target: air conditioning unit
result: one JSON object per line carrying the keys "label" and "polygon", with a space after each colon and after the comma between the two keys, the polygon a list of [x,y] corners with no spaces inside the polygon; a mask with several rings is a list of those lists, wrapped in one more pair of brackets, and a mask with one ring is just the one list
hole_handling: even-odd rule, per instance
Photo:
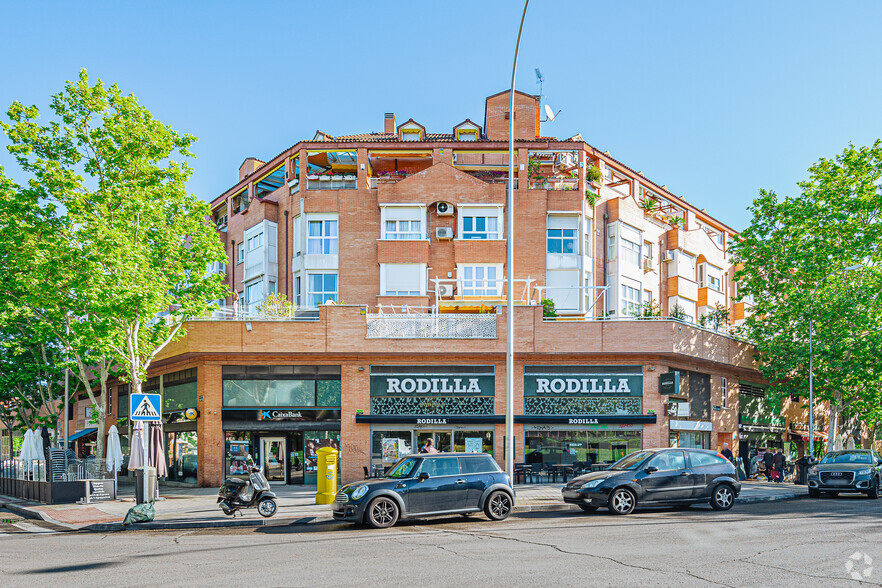
{"label": "air conditioning unit", "polygon": [[645,271],[649,271],[653,270],[653,260],[650,258],[644,258],[643,261],[643,268]]}
{"label": "air conditioning unit", "polygon": [[436,205],[436,211],[439,216],[452,216],[454,213],[454,206],[447,202],[438,202]]}
{"label": "air conditioning unit", "polygon": [[454,292],[454,284],[439,284],[437,287],[437,291],[436,293],[438,297],[452,297]]}
{"label": "air conditioning unit", "polygon": [[453,239],[454,235],[453,227],[436,227],[436,238],[439,240],[448,240]]}
{"label": "air conditioning unit", "polygon": [[672,250],[667,250],[663,252],[663,261],[668,262],[674,261],[674,251]]}

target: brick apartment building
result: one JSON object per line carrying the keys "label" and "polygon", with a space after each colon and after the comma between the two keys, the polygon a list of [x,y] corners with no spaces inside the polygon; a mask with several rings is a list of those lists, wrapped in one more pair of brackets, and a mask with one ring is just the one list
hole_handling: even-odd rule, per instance
{"label": "brick apartment building", "polygon": [[[225,274],[239,301],[223,300],[212,317],[189,323],[187,336],[171,345],[154,364],[147,387],[163,392],[171,480],[216,486],[242,455],[252,454],[273,481],[314,484],[314,450],[326,444],[341,448],[342,481],[355,480],[432,440],[440,450],[489,451],[502,461],[505,405],[505,271],[509,93],[487,97],[481,125],[467,118],[444,133],[430,132],[414,118],[398,124],[394,114],[385,114],[383,131],[335,137],[321,132],[266,161],[246,158],[235,185],[210,203],[230,263],[213,269]],[[515,263],[515,461],[550,464],[609,461],[642,447],[675,445],[697,447],[781,444],[789,440],[787,424],[755,419],[739,438],[739,389],[762,395],[763,381],[754,368],[751,347],[718,329],[702,328],[696,323],[719,306],[728,310],[731,325],[741,321],[750,302],[738,300],[727,244],[732,229],[577,136],[563,139],[540,135],[540,97],[515,93]],[[298,306],[294,317],[270,318],[261,303],[271,293],[281,293]],[[127,390],[114,388],[113,415],[126,414]],[[542,298],[554,301],[556,316],[543,316]],[[650,302],[662,316],[637,318]],[[660,391],[660,379],[674,378],[680,386]],[[192,421],[184,417],[185,408],[198,409]],[[83,430],[78,414],[70,430]]]}

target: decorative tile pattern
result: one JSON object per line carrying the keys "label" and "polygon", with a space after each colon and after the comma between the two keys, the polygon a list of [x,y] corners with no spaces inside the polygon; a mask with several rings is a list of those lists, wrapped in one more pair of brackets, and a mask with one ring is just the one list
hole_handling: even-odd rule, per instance
{"label": "decorative tile pattern", "polygon": [[605,398],[572,398],[550,397],[524,397],[525,414],[556,415],[603,414],[642,414],[642,398],[625,397]]}
{"label": "decorative tile pattern", "polygon": [[406,398],[372,397],[371,402],[371,414],[398,415],[471,415],[494,414],[494,397],[430,397]]}

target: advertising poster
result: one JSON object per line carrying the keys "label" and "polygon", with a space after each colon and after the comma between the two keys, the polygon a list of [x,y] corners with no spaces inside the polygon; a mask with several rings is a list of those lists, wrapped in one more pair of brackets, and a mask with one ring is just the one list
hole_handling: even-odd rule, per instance
{"label": "advertising poster", "polygon": [[397,438],[382,438],[382,461],[387,462],[392,462],[397,461],[399,453],[399,446]]}
{"label": "advertising poster", "polygon": [[482,437],[465,437],[465,453],[482,453]]}

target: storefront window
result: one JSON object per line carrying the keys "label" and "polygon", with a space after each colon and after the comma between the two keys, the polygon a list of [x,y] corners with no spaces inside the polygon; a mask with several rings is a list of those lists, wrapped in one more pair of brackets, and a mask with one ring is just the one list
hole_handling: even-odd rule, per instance
{"label": "storefront window", "polygon": [[378,464],[388,467],[395,463],[401,457],[414,453],[412,446],[412,435],[411,431],[394,431],[374,430],[372,433],[372,448],[371,463]]}
{"label": "storefront window", "polygon": [[[318,464],[317,450],[323,447],[331,447],[340,451],[340,433],[337,431],[306,431],[304,434],[304,484],[316,484]],[[342,466],[339,453],[337,466],[338,478],[342,470]]]}
{"label": "storefront window", "polygon": [[223,380],[223,398],[225,407],[274,407],[278,406],[303,407],[315,406],[316,401],[315,392],[315,380]]}
{"label": "storefront window", "polygon": [[167,443],[169,480],[193,484],[197,483],[197,433],[193,431],[168,432]]}
{"label": "storefront window", "polygon": [[704,432],[682,431],[672,431],[670,435],[670,447],[692,448],[705,449],[710,449],[710,433]]}
{"label": "storefront window", "polygon": [[454,446],[453,449],[455,452],[478,453],[484,453],[493,454],[493,431],[453,431]]}
{"label": "storefront window", "polygon": [[633,452],[640,450],[642,445],[641,432],[637,430],[582,430],[551,430],[526,432],[526,453],[525,462],[530,463],[557,464],[569,464],[580,462],[588,465],[596,463],[611,463]]}
{"label": "storefront window", "polygon": [[248,473],[246,465],[249,458],[253,458],[251,446],[251,434],[247,432],[230,431],[226,433],[225,446],[225,454],[226,458],[225,471],[225,475],[240,475]]}
{"label": "storefront window", "polygon": [[341,384],[340,380],[318,380],[316,383],[316,405],[320,407],[337,407],[341,406]]}
{"label": "storefront window", "polygon": [[163,400],[164,412],[182,411],[188,408],[195,408],[197,405],[197,382],[192,382],[174,385],[167,385],[163,387]]}

